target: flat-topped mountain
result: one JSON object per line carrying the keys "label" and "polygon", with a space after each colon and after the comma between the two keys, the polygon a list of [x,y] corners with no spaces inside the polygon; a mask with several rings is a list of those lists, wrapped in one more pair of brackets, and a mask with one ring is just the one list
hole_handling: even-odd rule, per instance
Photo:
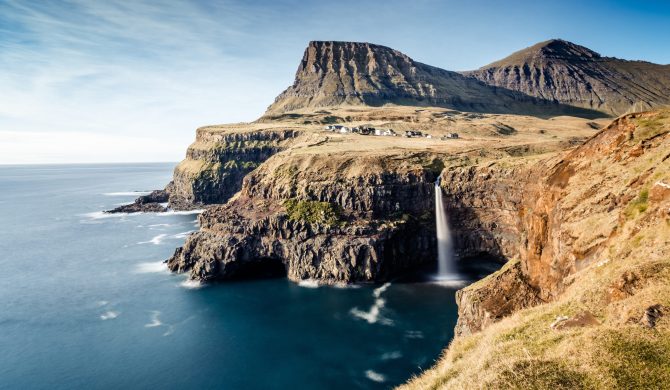
{"label": "flat-topped mountain", "polygon": [[660,65],[642,61],[631,61],[603,56],[585,47],[559,39],[555,39],[536,44],[474,71],[464,72],[466,75],[491,85],[517,91],[532,96],[574,106],[597,110],[610,114],[619,115],[627,112],[644,110],[670,104],[670,65]]}
{"label": "flat-topped mountain", "polygon": [[388,103],[418,106],[438,106],[467,111],[498,113],[573,113],[571,109],[514,91],[489,86],[473,78],[466,77],[460,74],[420,63],[400,52],[387,47],[368,43],[314,41],[309,43],[296,74],[294,84],[278,96],[267,112],[275,114],[307,108],[328,107],[344,105],[359,105],[378,106]]}

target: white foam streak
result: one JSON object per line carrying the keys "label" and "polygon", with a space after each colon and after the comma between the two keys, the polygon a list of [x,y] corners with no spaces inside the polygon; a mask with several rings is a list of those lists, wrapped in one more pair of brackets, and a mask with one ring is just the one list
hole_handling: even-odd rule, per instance
{"label": "white foam streak", "polygon": [[82,214],[79,215],[81,216],[96,220],[98,219],[117,218],[121,218],[131,216],[144,215],[148,215],[148,214],[167,217],[171,216],[180,215],[193,215],[202,213],[205,209],[195,209],[197,210],[178,211],[170,210],[162,212],[147,212],[125,213],[107,213],[103,211],[99,211]]}
{"label": "white foam streak", "polygon": [[147,195],[151,193],[150,191],[127,191],[125,192],[115,192],[105,193],[102,195],[107,196],[140,196]]}
{"label": "white foam streak", "polygon": [[120,313],[118,312],[112,311],[108,311],[99,316],[101,320],[105,320],[114,319],[118,317]]}
{"label": "white foam streak", "polygon": [[366,377],[371,380],[375,382],[380,383],[384,382],[386,380],[385,376],[379,373],[372,370],[367,370],[365,373]]}
{"label": "white foam streak", "polygon": [[198,289],[204,286],[203,285],[200,281],[190,279],[186,279],[186,280],[179,284],[179,286],[189,289]]}
{"label": "white foam streak", "polygon": [[142,242],[138,242],[138,244],[148,244],[150,243],[156,245],[160,245],[163,239],[169,235],[167,234],[160,234],[150,239],[152,240]]}
{"label": "white foam streak", "polygon": [[391,283],[387,283],[373,290],[373,295],[375,299],[374,303],[368,311],[361,310],[357,307],[353,308],[350,312],[353,316],[364,320],[371,324],[379,323],[385,325],[393,325],[393,321],[380,315],[382,310],[386,303],[385,299],[381,298],[381,294],[387,290],[390,287]]}
{"label": "white foam streak", "polygon": [[135,273],[143,274],[144,273],[168,273],[167,264],[162,261],[157,262],[148,262],[140,263],[135,266]]}
{"label": "white foam streak", "polygon": [[403,356],[401,352],[399,351],[393,351],[391,352],[385,353],[381,355],[381,360],[393,360],[401,358]]}
{"label": "white foam streak", "polygon": [[162,323],[159,318],[159,317],[161,313],[160,311],[152,311],[151,320],[151,322],[144,325],[147,329],[148,328],[158,327],[162,325]]}
{"label": "white foam streak", "polygon": [[192,233],[196,231],[194,230],[190,230],[188,231],[187,231],[175,234],[172,236],[170,237],[177,239],[181,239],[185,238]]}
{"label": "white foam streak", "polygon": [[307,280],[302,280],[298,282],[298,286],[306,288],[317,288],[320,286],[318,280],[312,279],[305,279]]}

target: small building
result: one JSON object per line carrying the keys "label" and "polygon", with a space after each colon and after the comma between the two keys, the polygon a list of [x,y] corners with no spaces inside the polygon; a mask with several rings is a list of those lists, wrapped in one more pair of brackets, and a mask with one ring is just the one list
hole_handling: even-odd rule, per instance
{"label": "small building", "polygon": [[375,136],[382,136],[384,131],[381,129],[374,129],[373,131]]}
{"label": "small building", "polygon": [[411,138],[414,137],[421,137],[423,132],[411,130],[407,130],[406,132],[405,130],[405,137]]}
{"label": "small building", "polygon": [[386,129],[388,130],[384,130],[382,133],[383,136],[395,136],[397,135],[395,131],[392,129]]}
{"label": "small building", "polygon": [[442,139],[444,140],[449,139],[455,139],[459,138],[459,135],[456,133],[447,133],[446,135],[441,138]]}
{"label": "small building", "polygon": [[370,128],[362,127],[361,126],[358,133],[362,135],[369,135],[371,133]]}

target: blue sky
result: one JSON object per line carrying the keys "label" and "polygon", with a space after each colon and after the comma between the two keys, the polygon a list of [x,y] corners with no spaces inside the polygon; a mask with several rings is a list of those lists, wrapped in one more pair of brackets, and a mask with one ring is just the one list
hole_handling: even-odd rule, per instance
{"label": "blue sky", "polygon": [[179,161],[194,136],[194,128],[208,124],[255,120],[284,88],[290,85],[308,40],[345,40],[373,42],[393,47],[424,63],[452,70],[474,69],[542,40],[560,37],[588,47],[604,55],[670,64],[670,1],[516,1],[384,1],[342,0],[335,2],[301,0],[253,1],[146,1],[142,0],[58,1],[0,0],[0,163],[95,162],[132,161]]}

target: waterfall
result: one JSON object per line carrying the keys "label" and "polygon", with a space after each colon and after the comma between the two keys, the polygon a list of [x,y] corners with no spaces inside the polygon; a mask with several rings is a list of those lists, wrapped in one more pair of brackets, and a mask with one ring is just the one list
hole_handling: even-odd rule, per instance
{"label": "waterfall", "polygon": [[442,193],[440,185],[440,179],[439,177],[435,184],[435,206],[438,252],[438,277],[448,279],[458,276],[456,270],[453,258],[453,246],[450,231],[446,214],[444,207]]}

